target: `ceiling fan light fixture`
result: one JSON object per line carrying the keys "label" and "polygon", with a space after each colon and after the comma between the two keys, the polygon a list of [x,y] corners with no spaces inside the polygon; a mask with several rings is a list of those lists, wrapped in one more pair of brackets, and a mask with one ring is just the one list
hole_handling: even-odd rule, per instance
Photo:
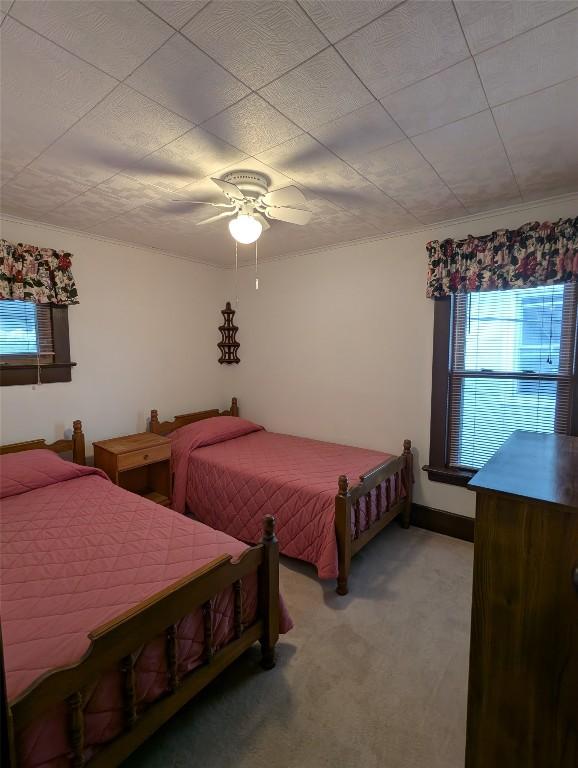
{"label": "ceiling fan light fixture", "polygon": [[260,237],[263,228],[261,222],[252,216],[247,214],[240,214],[229,222],[229,230],[233,238],[238,242],[242,244],[250,244],[254,242]]}

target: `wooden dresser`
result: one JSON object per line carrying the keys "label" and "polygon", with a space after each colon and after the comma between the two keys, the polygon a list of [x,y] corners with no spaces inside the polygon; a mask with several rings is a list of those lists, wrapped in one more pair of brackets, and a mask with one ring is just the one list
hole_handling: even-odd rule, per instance
{"label": "wooden dresser", "polygon": [[577,768],[578,757],[578,438],[517,431],[468,484],[477,494],[474,555],[474,569],[467,726],[466,768]]}

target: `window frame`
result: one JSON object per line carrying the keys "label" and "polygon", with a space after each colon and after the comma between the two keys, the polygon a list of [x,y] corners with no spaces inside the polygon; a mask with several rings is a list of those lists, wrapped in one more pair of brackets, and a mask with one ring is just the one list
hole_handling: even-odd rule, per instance
{"label": "window frame", "polygon": [[0,364],[0,386],[28,385],[53,383],[70,382],[72,378],[72,368],[77,364],[71,361],[70,356],[69,326],[68,315],[68,306],[50,305],[50,309],[54,354],[54,361],[50,363],[43,363],[39,365],[35,362],[28,364],[21,363],[13,364]]}
{"label": "window frame", "polygon": [[[422,468],[428,473],[429,480],[465,487],[469,481],[476,474],[477,470],[459,469],[448,465],[449,446],[448,442],[450,381],[449,368],[452,334],[452,296],[434,298],[434,318],[430,436],[429,463]],[[572,377],[572,393],[570,407],[570,435],[578,436],[578,332],[575,339],[574,360],[574,373]]]}

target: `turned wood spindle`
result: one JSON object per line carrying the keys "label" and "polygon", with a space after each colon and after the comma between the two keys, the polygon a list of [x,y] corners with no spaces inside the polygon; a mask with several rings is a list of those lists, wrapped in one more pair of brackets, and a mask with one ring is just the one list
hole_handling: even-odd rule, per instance
{"label": "turned wood spindle", "polygon": [[365,495],[366,505],[366,509],[367,521],[366,530],[370,529],[372,522],[371,515],[372,505],[372,501],[371,490]]}
{"label": "turned wood spindle", "polygon": [[177,666],[177,635],[175,625],[170,625],[166,631],[166,653],[168,677],[170,690],[173,692],[179,687],[180,681]]}
{"label": "turned wood spindle", "polygon": [[84,726],[83,697],[82,692],[78,691],[68,697],[67,701],[69,718],[69,736],[72,749],[72,759],[71,763],[74,768],[83,768],[84,764]]}
{"label": "turned wood spindle", "polygon": [[132,655],[128,655],[121,660],[121,671],[123,678],[123,705],[126,728],[131,729],[134,725],[137,719],[136,704],[136,698],[134,660]]}
{"label": "turned wood spindle", "polygon": [[376,515],[378,521],[381,518],[382,512],[382,484],[380,483],[376,488]]}
{"label": "turned wood spindle", "polygon": [[356,498],[354,505],[354,538],[356,539],[360,536],[361,520],[361,509],[360,500]]}
{"label": "turned wood spindle", "polygon": [[211,662],[213,655],[213,639],[212,616],[212,606],[210,600],[203,604],[202,609],[204,628],[204,642],[205,660],[209,663]]}
{"label": "turned wood spindle", "polygon": [[242,621],[243,613],[242,588],[242,580],[238,580],[233,583],[234,597],[234,615],[235,637],[240,638],[243,632],[243,625]]}
{"label": "turned wood spindle", "polygon": [[387,478],[386,481],[386,511],[390,511],[389,510],[391,506],[391,478]]}

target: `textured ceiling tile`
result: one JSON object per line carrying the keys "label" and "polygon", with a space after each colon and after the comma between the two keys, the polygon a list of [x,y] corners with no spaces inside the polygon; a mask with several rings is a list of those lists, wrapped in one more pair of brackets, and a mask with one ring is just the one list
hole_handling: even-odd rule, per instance
{"label": "textured ceiling tile", "polygon": [[307,135],[302,135],[259,155],[258,159],[270,166],[284,173],[291,178],[309,188],[317,190],[326,188],[330,190],[346,188],[366,183],[364,179],[351,168],[311,137]]}
{"label": "textured ceiling tile", "polygon": [[305,130],[312,129],[357,109],[373,101],[373,97],[334,50],[332,47],[324,51],[264,88],[259,92],[263,97]]}
{"label": "textured ceiling tile", "polygon": [[469,215],[468,210],[458,201],[449,205],[445,205],[437,207],[427,207],[423,208],[417,207],[411,211],[422,224],[432,224],[464,217]]}
{"label": "textured ceiling tile", "polygon": [[73,53],[121,80],[140,64],[175,31],[139,3],[122,0],[100,0],[96,2],[86,2],[82,0],[17,0],[11,10],[11,15]]}
{"label": "textured ceiling tile", "polygon": [[458,0],[456,7],[472,53],[478,53],[503,42],[577,7],[577,2],[561,2],[550,0],[544,2],[516,0],[512,1]]}
{"label": "textured ceiling tile", "polygon": [[[115,80],[85,63],[11,19],[6,18],[0,30],[1,90],[0,99],[2,164],[16,171],[27,164],[85,114],[117,84]],[[31,119],[31,115],[37,115],[39,119]]]}
{"label": "textured ceiling tile", "polygon": [[13,203],[9,201],[2,201],[0,208],[0,212],[3,214],[31,220],[45,220],[47,214],[43,213],[40,215],[38,210],[29,206],[19,203]]}
{"label": "textured ceiling tile", "polygon": [[160,16],[178,30],[187,23],[197,13],[207,4],[209,0],[144,0],[144,4]]}
{"label": "textured ceiling tile", "polygon": [[196,128],[151,155],[131,165],[124,173],[145,182],[170,189],[180,189],[237,161],[244,159],[245,154],[200,128]]}
{"label": "textured ceiling tile", "polygon": [[77,226],[85,226],[114,217],[125,211],[156,201],[161,197],[166,200],[167,192],[144,185],[135,180],[120,175],[112,178],[76,197],[72,200],[57,208],[53,213],[63,222],[68,219]]}
{"label": "textured ceiling tile", "polygon": [[331,42],[335,42],[358,29],[399,4],[400,0],[342,0],[300,0],[301,5],[310,17]]}
{"label": "textured ceiling tile", "polygon": [[77,181],[62,179],[26,169],[5,183],[0,191],[0,196],[2,203],[21,204],[42,211],[51,209],[83,192],[87,187]]}
{"label": "textured ceiling tile", "polygon": [[350,162],[361,158],[370,152],[388,145],[405,138],[404,134],[377,101],[373,102],[351,113],[309,132],[324,145],[341,157]]}
{"label": "textured ceiling tile", "polygon": [[524,197],[532,198],[578,190],[578,78],[547,89],[539,93],[524,97],[494,109],[494,115]]}
{"label": "textured ceiling tile", "polygon": [[473,60],[468,59],[441,72],[382,99],[382,103],[408,136],[412,136],[433,129],[483,110],[488,106]]}
{"label": "textured ceiling tile", "polygon": [[410,142],[406,140],[372,152],[356,163],[355,167],[368,179],[405,208],[409,209],[413,214],[414,209],[422,211],[429,208],[439,207],[460,206],[459,202],[427,162]]}
{"label": "textured ceiling tile", "polygon": [[[389,232],[417,224],[416,219],[401,206],[366,180],[362,180],[355,186],[348,188],[317,187],[313,184],[309,188],[316,194],[324,197],[330,202],[363,221],[370,223],[382,232]],[[333,216],[328,217],[333,220]]]}
{"label": "textured ceiling tile", "polygon": [[338,43],[337,47],[375,96],[379,98],[465,59],[469,54],[465,40],[451,2],[440,0],[433,2],[413,2],[411,0]]}
{"label": "textured ceiling tile", "polygon": [[282,2],[259,0],[227,1],[221,0],[206,7],[183,28],[183,33],[253,89],[259,88],[308,58],[326,46],[326,40],[295,1]]}
{"label": "textured ceiling tile", "polygon": [[255,93],[246,98],[205,123],[204,128],[234,146],[251,155],[257,154],[300,134],[302,131]]}
{"label": "textured ceiling tile", "polygon": [[[186,214],[171,215],[170,211],[154,207],[145,206],[128,212],[116,218],[94,225],[90,230],[103,236],[140,244],[201,261],[225,265],[234,265],[234,244],[225,225],[221,230],[208,227],[196,227],[196,219]],[[253,258],[255,249],[251,249]]]}
{"label": "textured ceiling tile", "polygon": [[578,10],[577,10],[476,56],[477,65],[491,106],[528,94],[578,75]]}
{"label": "textured ceiling tile", "polygon": [[497,131],[489,110],[475,115],[415,137],[413,141],[454,193],[468,209],[478,209],[487,202],[520,200],[517,187]]}
{"label": "textured ceiling tile", "polygon": [[60,176],[77,179],[84,182],[99,183],[142,157],[185,133],[191,124],[123,85],[119,85],[114,91],[35,161],[32,167]]}
{"label": "textured ceiling tile", "polygon": [[126,83],[176,113],[185,117],[194,123],[199,123],[216,114],[249,93],[249,89],[212,60],[189,41],[179,34],[168,41],[128,78]]}

